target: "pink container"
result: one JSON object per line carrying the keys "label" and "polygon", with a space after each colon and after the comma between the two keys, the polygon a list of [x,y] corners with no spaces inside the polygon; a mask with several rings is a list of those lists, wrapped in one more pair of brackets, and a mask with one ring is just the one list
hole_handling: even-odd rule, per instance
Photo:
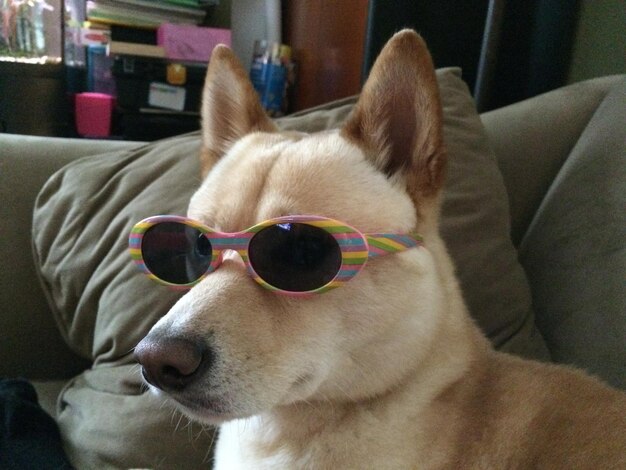
{"label": "pink container", "polygon": [[106,137],[110,135],[111,127],[111,118],[115,100],[114,96],[100,93],[81,93],[76,95],[75,100],[75,112],[77,131],[79,135],[89,137]]}

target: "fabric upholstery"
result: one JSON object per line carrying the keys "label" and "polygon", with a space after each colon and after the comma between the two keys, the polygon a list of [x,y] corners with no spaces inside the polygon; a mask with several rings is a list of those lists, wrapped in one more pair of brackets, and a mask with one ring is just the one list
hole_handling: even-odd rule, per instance
{"label": "fabric upholstery", "polygon": [[[60,139],[4,134],[0,134],[0,260],[0,305],[4,312],[0,318],[0,377],[22,376],[34,378],[70,377],[88,364],[73,355],[60,336],[39,283],[31,254],[31,221],[35,198],[50,175],[79,156],[90,155],[110,149],[134,147],[138,143],[126,142],[95,142],[76,139]],[[42,348],[42,339],[45,339],[46,348]]]}
{"label": "fabric upholstery", "polygon": [[544,335],[554,360],[579,366],[608,380],[612,385],[626,389],[626,272],[626,79],[621,79],[606,95],[575,143],[541,203],[520,245],[520,257],[532,285],[534,306],[537,312],[537,323]]}
{"label": "fabric upholstery", "polygon": [[142,468],[159,469],[206,469],[210,467],[215,430],[192,422],[180,413],[174,411],[155,396],[146,392],[136,365],[112,367],[99,367],[80,375],[68,383],[61,395],[57,419],[66,444],[66,450],[75,468],[98,469]]}
{"label": "fabric upholstery", "polygon": [[42,280],[61,331],[74,351],[97,364],[123,359],[147,331],[181,294],[167,289],[162,289],[137,274],[136,268],[129,262],[127,246],[128,233],[133,224],[144,217],[158,213],[183,213],[193,190],[199,183],[199,141],[197,136],[184,136],[109,155],[89,157],[74,162],[52,177],[39,195],[34,215],[33,236],[36,260],[41,268]]}
{"label": "fabric upholstery", "polygon": [[511,217],[511,235],[514,245],[518,246],[549,187],[583,131],[610,89],[624,79],[617,76],[608,76],[574,84],[509,106],[485,113],[481,115],[491,145],[498,157],[498,166],[503,175],[508,192]]}

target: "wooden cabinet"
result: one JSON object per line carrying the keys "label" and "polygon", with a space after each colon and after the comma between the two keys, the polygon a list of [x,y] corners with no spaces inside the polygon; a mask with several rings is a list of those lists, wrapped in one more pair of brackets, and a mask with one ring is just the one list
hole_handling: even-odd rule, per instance
{"label": "wooden cabinet", "polygon": [[284,1],[283,21],[284,27],[283,42],[292,46],[293,56],[298,65],[298,76],[291,105],[292,112],[358,93],[360,89],[368,5],[368,0],[308,0],[306,1]]}

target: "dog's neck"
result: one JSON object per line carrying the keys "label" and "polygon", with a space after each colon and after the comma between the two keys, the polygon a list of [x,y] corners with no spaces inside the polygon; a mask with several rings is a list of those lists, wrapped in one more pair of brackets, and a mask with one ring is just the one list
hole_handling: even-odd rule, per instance
{"label": "dog's neck", "polygon": [[[416,438],[416,433],[437,438],[437,433],[446,434],[445,406],[436,406],[437,401],[443,403],[450,397],[465,393],[474,377],[478,376],[476,369],[485,366],[480,357],[488,354],[489,347],[478,340],[453,347],[448,352],[448,367],[442,372],[441,359],[428,358],[419,369],[381,395],[358,401],[308,401],[277,407],[270,411],[250,418],[227,423],[221,427],[218,448],[218,462],[222,468],[344,468],[354,462],[355,455],[366,456],[361,468],[383,468],[390,454],[395,455],[406,454],[408,448],[415,454],[427,454],[431,452],[423,439]],[[379,438],[381,434],[395,435],[393,442],[397,449],[379,447],[378,442],[390,442]],[[405,468],[403,461],[397,468]]]}
{"label": "dog's neck", "polygon": [[[441,310],[442,321],[429,349],[416,366],[408,370],[403,379],[389,385],[385,391],[359,400],[309,400],[276,407],[270,411],[251,418],[228,423],[222,426],[220,440],[237,441],[237,454],[253,463],[265,462],[270,469],[274,465],[290,468],[299,468],[304,460],[310,459],[317,464],[324,453],[341,452],[342,446],[332,445],[332,449],[321,449],[319,445],[343,442],[347,452],[354,455],[355,449],[349,446],[361,446],[376,438],[376,434],[401,426],[403,413],[409,408],[418,421],[421,413],[431,413],[433,403],[446,394],[454,393],[453,388],[463,385],[469,375],[476,376],[476,368],[481,367],[491,347],[467,313],[457,282],[452,275],[453,267],[442,243],[429,247],[438,259],[445,304]],[[336,456],[327,455],[328,462],[336,463],[342,460]]]}

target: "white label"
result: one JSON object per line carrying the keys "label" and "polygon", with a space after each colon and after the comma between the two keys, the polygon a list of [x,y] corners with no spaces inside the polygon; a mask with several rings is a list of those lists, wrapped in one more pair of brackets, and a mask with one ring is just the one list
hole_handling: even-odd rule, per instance
{"label": "white label", "polygon": [[150,85],[148,102],[150,106],[164,108],[179,111],[184,111],[186,91],[184,87],[179,87],[157,82],[152,82]]}

